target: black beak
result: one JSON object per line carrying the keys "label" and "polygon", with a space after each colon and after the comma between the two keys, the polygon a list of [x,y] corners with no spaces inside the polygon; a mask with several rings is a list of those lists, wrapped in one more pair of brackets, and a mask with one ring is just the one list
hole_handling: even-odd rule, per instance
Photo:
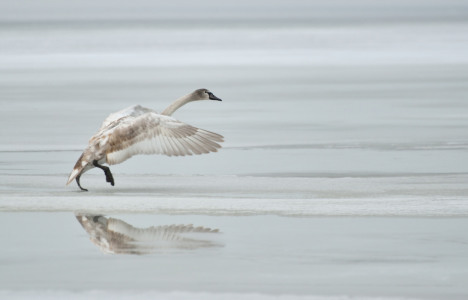
{"label": "black beak", "polygon": [[213,93],[209,92],[208,95],[209,95],[209,99],[212,100],[222,101],[220,98],[216,97]]}

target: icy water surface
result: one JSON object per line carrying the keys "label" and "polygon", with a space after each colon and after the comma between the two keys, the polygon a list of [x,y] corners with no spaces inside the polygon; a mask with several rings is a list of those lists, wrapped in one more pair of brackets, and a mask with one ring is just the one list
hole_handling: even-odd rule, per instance
{"label": "icy water surface", "polygon": [[[211,0],[162,3],[139,0],[62,3],[53,0],[37,2],[0,2],[0,236],[0,298],[13,299],[33,298],[212,299],[467,299],[468,255],[466,232],[468,212],[468,83],[468,5],[462,1],[399,1],[388,3],[373,1],[237,1],[229,4]],[[80,181],[90,192],[80,192],[75,183],[65,187],[67,177],[88,141],[108,114],[136,104],[162,111],[173,100],[197,88],[208,88],[224,101],[190,103],[173,115],[183,122],[224,135],[225,141],[219,153],[189,157],[138,156],[112,168],[116,185],[110,186],[99,169],[87,172]]]}
{"label": "icy water surface", "polygon": [[[83,296],[90,290],[106,290],[113,295],[129,289],[144,294],[154,290],[164,294],[173,291],[197,293],[207,292],[212,295],[235,293],[245,294],[262,293],[269,295],[285,294],[293,296],[310,295],[398,296],[419,297],[424,295],[430,298],[463,298],[468,271],[465,266],[468,262],[468,240],[463,230],[468,224],[465,218],[314,218],[294,218],[271,216],[246,216],[242,217],[222,216],[181,215],[177,216],[140,214],[106,216],[82,213],[22,213],[1,213],[2,222],[10,226],[1,226],[0,235],[4,241],[7,236],[9,241],[2,246],[2,270],[0,277],[3,289],[17,291],[27,288],[45,292],[52,290],[70,290]],[[11,235],[11,228],[15,228],[15,234]],[[116,254],[106,256],[103,252]],[[185,227],[179,224],[194,224]]]}

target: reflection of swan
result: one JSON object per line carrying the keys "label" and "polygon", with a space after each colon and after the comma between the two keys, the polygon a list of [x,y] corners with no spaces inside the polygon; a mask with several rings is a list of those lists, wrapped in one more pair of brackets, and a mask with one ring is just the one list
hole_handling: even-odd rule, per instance
{"label": "reflection of swan", "polygon": [[85,215],[77,214],[76,218],[89,235],[91,241],[99,247],[104,253],[113,254],[148,254],[159,250],[170,249],[193,249],[205,247],[210,247],[223,246],[218,242],[214,241],[215,235],[213,234],[219,233],[219,229],[214,229],[202,227],[193,227],[193,225],[169,225],[145,228],[136,228],[129,224],[119,219],[109,218],[99,215]]}
{"label": "reflection of swan", "polygon": [[103,170],[107,180],[113,187],[114,181],[110,168],[102,165],[106,163],[110,165],[119,164],[136,154],[162,154],[170,156],[181,156],[214,152],[221,147],[218,143],[223,141],[223,137],[218,134],[191,126],[170,117],[177,109],[189,102],[200,100],[222,100],[206,89],[199,89],[178,99],[160,114],[153,110],[139,106],[133,106],[112,114],[108,116],[97,133],[90,139],[88,145],[76,163],[69,177],[67,184],[75,179],[80,189],[86,191],[80,184],[80,176],[90,169],[97,167]]}

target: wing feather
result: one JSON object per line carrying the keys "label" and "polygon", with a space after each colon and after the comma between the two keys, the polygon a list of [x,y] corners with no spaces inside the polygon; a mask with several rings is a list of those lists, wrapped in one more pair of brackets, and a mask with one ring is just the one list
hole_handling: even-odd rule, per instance
{"label": "wing feather", "polygon": [[162,154],[170,156],[181,156],[214,152],[222,146],[217,143],[223,142],[223,138],[221,135],[186,124],[168,116],[160,115],[154,112],[150,112],[134,117],[131,116],[120,120],[119,125],[111,128],[108,134],[108,148],[106,152],[106,156],[108,164],[117,164],[122,162],[136,154]]}
{"label": "wing feather", "polygon": [[178,150],[179,151],[179,155],[182,156],[189,155],[190,152],[188,151],[189,149],[181,144],[179,140],[180,139],[178,135],[177,131],[176,131],[172,140],[173,143]]}
{"label": "wing feather", "polygon": [[190,137],[186,138],[185,137],[184,141],[191,152],[197,155],[203,154],[204,152],[202,148],[196,143],[194,143],[190,141]]}
{"label": "wing feather", "polygon": [[197,140],[199,139],[195,139],[191,136],[188,136],[186,139],[188,140],[190,144],[195,146],[200,154],[209,153],[209,152],[205,147],[205,145],[204,145]]}
{"label": "wing feather", "polygon": [[165,154],[169,156],[172,156],[174,152],[164,132],[162,132],[160,136],[161,142],[166,151],[162,153]]}
{"label": "wing feather", "polygon": [[166,146],[168,150],[167,156],[177,155],[177,151],[173,146],[171,142],[171,139],[169,139],[166,132],[165,132],[163,133],[162,134],[163,142]]}
{"label": "wing feather", "polygon": [[113,122],[119,119],[130,116],[134,118],[150,112],[155,112],[154,110],[140,106],[141,105],[134,105],[121,110],[114,113],[111,113],[103,122],[101,126],[101,130],[102,129],[108,126]]}
{"label": "wing feather", "polygon": [[202,145],[203,145],[206,150],[216,152],[217,146],[216,148],[217,143],[213,142],[210,141],[209,138],[206,137],[202,134],[198,135],[200,136],[192,136],[191,138],[196,140]]}

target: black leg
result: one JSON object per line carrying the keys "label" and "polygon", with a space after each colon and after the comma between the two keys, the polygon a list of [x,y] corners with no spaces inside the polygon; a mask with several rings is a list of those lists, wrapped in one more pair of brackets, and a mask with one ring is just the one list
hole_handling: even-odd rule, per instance
{"label": "black leg", "polygon": [[81,174],[76,177],[76,181],[79,187],[82,191],[88,191],[88,190],[82,187],[81,188],[80,181]]}
{"label": "black leg", "polygon": [[113,176],[109,168],[105,166],[98,164],[97,160],[94,160],[93,163],[94,166],[99,168],[103,170],[106,176],[106,182],[110,182],[111,185],[114,186],[114,181]]}

